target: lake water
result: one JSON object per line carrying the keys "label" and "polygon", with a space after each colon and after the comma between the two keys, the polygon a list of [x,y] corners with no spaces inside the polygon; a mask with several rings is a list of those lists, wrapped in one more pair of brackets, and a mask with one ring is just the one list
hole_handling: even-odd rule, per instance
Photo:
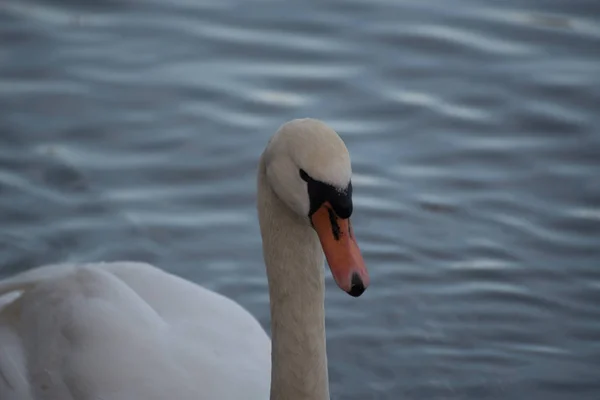
{"label": "lake water", "polygon": [[246,306],[268,329],[268,296],[255,208],[255,177],[257,160],[268,139],[285,120],[308,116],[322,119],[341,133],[353,157],[355,198],[354,228],[371,273],[371,287],[357,300],[338,290],[327,271],[327,330],[332,399],[568,399],[600,399],[600,108],[600,5],[595,1],[479,1],[359,0],[317,1],[151,0],[56,1],[2,0],[0,4],[0,276],[47,263],[132,259],[148,261],[229,296]]}

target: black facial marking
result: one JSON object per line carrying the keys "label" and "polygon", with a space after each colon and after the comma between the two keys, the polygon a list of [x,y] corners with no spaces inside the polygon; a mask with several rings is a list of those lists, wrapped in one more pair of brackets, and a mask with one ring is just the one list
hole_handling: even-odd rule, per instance
{"label": "black facial marking", "polygon": [[306,182],[309,182],[310,178],[311,179],[307,173],[302,169],[299,170],[301,179],[302,179]]}
{"label": "black facial marking", "polygon": [[339,225],[337,221],[337,217],[333,210],[331,208],[327,207],[328,213],[329,218],[332,229],[332,233],[336,241],[339,241],[340,237],[340,229]]}
{"label": "black facial marking", "polygon": [[350,182],[346,188],[341,190],[330,185],[316,180],[312,178],[301,168],[299,172],[302,179],[307,182],[308,191],[310,202],[309,216],[312,216],[324,202],[328,201],[339,218],[346,219],[351,216],[353,210],[352,197],[352,183]]}

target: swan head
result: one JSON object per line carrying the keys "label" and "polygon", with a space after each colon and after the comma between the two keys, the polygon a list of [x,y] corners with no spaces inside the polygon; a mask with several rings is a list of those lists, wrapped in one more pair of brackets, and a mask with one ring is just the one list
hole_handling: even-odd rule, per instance
{"label": "swan head", "polygon": [[270,141],[264,154],[266,175],[270,185],[278,197],[294,212],[300,216],[313,227],[318,236],[334,279],[339,287],[354,297],[360,296],[369,284],[369,277],[352,229],[350,218],[353,212],[350,156],[344,142],[334,130],[321,121],[307,118],[293,120],[282,125]]}

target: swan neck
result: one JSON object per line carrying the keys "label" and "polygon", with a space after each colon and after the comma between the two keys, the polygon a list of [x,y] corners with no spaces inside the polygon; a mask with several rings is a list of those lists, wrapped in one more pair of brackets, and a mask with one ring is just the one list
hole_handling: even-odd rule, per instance
{"label": "swan neck", "polygon": [[263,246],[263,254],[267,271],[270,299],[272,347],[271,400],[328,400],[329,396],[325,333],[324,306],[324,273],[323,268],[324,258],[317,235],[307,222],[288,208],[276,195],[267,181],[264,164],[261,157],[258,180],[258,210]]}

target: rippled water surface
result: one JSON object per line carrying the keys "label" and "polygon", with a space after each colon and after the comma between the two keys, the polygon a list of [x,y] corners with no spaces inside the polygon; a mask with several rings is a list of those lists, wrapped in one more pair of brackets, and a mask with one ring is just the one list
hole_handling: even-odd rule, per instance
{"label": "rippled water surface", "polygon": [[0,4],[0,274],[5,275],[50,262],[133,259],[149,261],[242,302],[268,328],[268,297],[254,202],[256,162],[270,135],[287,119],[309,116],[323,119],[340,132],[352,154],[355,192],[355,230],[371,273],[371,288],[357,301],[338,290],[327,272],[327,331],[332,399],[600,399],[600,72],[600,6],[594,1],[484,1],[450,0],[438,3],[413,0],[287,1],[105,0],[97,2],[4,0]]}

